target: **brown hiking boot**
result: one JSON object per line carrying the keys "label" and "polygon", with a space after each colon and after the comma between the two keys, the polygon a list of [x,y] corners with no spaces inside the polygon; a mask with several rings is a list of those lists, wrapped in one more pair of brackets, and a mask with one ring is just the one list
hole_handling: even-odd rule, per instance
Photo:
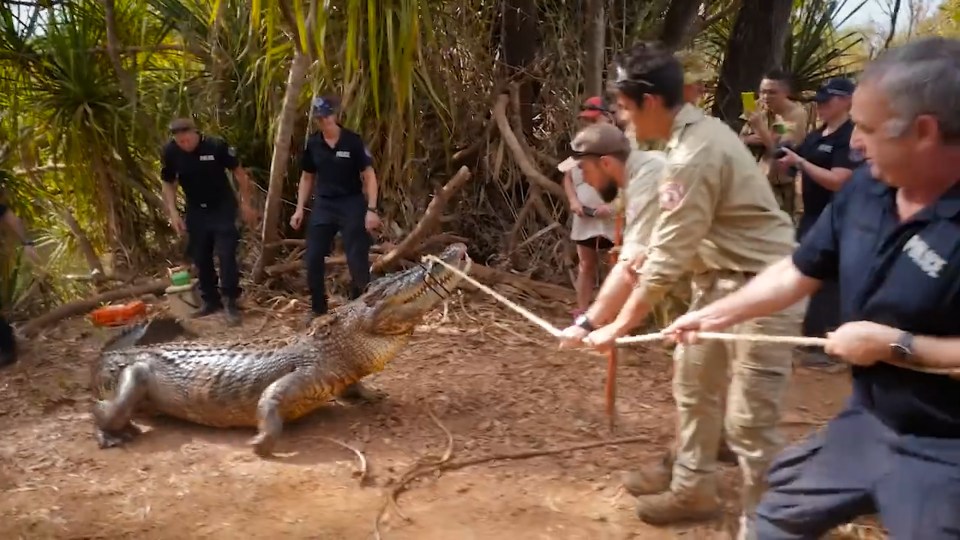
{"label": "brown hiking boot", "polygon": [[718,517],[722,512],[722,508],[713,490],[692,490],[683,492],[666,491],[658,494],[638,496],[636,506],[636,514],[643,521],[652,525],[668,525],[680,522],[708,520]]}
{"label": "brown hiking boot", "polygon": [[623,476],[622,483],[627,492],[634,496],[649,495],[663,492],[669,490],[672,477],[672,469],[662,461],[661,462],[643,467],[638,470],[629,472]]}

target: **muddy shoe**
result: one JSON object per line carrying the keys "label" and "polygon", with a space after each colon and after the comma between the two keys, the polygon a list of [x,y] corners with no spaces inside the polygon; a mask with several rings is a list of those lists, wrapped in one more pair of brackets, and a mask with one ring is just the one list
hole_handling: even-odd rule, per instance
{"label": "muddy shoe", "polygon": [[646,466],[638,470],[629,472],[624,475],[622,479],[622,484],[628,493],[634,496],[639,496],[660,493],[669,490],[672,477],[672,472],[671,467],[666,465],[665,460],[663,460],[659,463]]}
{"label": "muddy shoe", "polygon": [[652,525],[667,525],[682,522],[707,520],[717,518],[722,512],[722,508],[715,494],[706,490],[701,491],[681,493],[670,491],[650,495],[638,496],[636,506],[636,515],[643,521]]}
{"label": "muddy shoe", "polygon": [[228,299],[225,306],[225,313],[228,326],[237,326],[241,324],[241,315],[235,299]]}

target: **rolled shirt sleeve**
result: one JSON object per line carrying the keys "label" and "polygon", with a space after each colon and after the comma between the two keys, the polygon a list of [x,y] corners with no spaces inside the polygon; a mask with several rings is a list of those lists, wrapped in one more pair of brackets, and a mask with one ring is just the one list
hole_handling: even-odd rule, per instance
{"label": "rolled shirt sleeve", "polygon": [[625,213],[626,225],[623,236],[622,247],[619,257],[619,261],[633,261],[637,256],[646,254],[659,216],[659,184],[665,169],[665,161],[663,153],[658,151],[634,151],[640,153],[636,159],[638,163],[634,170],[628,170],[629,177],[626,189]]}

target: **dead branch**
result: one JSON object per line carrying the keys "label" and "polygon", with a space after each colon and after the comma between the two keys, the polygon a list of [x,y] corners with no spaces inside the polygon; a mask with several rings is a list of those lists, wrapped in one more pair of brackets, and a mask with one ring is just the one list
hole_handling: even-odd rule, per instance
{"label": "dead branch", "polygon": [[546,299],[568,302],[575,291],[562,286],[538,281],[522,276],[475,263],[471,267],[470,273],[478,280],[489,286],[497,284],[505,284],[517,289],[529,291],[537,294]]}
{"label": "dead branch", "polygon": [[534,162],[539,161],[544,165],[551,168],[561,161],[554,157],[550,156],[534,147],[528,143],[522,129],[523,124],[520,113],[521,109],[520,90],[520,83],[515,81],[508,85],[508,91],[510,98],[510,108],[511,114],[509,115],[513,132],[525,154],[534,157]]}
{"label": "dead branch", "polygon": [[[439,233],[424,240],[416,247],[410,250],[401,257],[396,258],[394,262],[407,258],[414,258],[419,254],[431,251],[437,247],[456,242],[467,242],[468,239],[449,233]],[[272,277],[282,274],[299,270],[303,268],[305,263],[302,258],[303,253],[293,253],[285,262],[266,267],[265,272]],[[381,259],[384,252],[391,252],[395,247],[389,243],[384,243],[372,247],[369,259],[371,263],[375,263]],[[341,265],[346,264],[346,256],[341,254],[328,256],[324,261],[329,265]],[[301,246],[305,245],[305,241],[298,239],[288,239],[277,243],[275,245],[287,244]]]}
{"label": "dead branch", "polygon": [[435,195],[427,207],[423,216],[410,233],[392,250],[374,262],[372,271],[378,273],[391,266],[397,261],[411,251],[430,230],[439,224],[439,220],[446,205],[456,192],[460,190],[471,176],[469,168],[463,166]]}
{"label": "dead branch", "polygon": [[359,462],[359,483],[361,486],[365,485],[368,472],[368,462],[362,451],[355,447],[340,440],[325,436],[318,436],[319,439],[332,443],[350,451],[356,455]]}
{"label": "dead branch", "polygon": [[610,439],[548,449],[500,453],[454,461],[448,460],[452,453],[452,436],[446,428],[435,419],[447,435],[450,449],[443,458],[432,463],[419,460],[412,465],[400,478],[387,494],[387,499],[375,521],[374,528],[374,537],[380,539],[379,524],[388,504],[392,501],[396,511],[397,497],[409,488],[407,487],[415,480],[428,474],[457,470],[476,465],[497,461],[527,459],[601,447],[650,442],[649,436],[638,436]]}
{"label": "dead branch", "polygon": [[91,310],[97,307],[102,303],[149,294],[161,294],[170,284],[169,279],[158,279],[153,281],[119,289],[111,290],[90,298],[67,303],[43,315],[37,317],[25,323],[20,329],[21,333],[25,336],[30,336],[36,333],[39,329],[62,320]]}
{"label": "dead branch", "polygon": [[498,99],[494,108],[494,116],[501,135],[509,148],[514,159],[529,181],[561,200],[566,204],[568,203],[566,195],[561,185],[551,180],[538,170],[529,157],[524,153],[522,145],[513,131],[506,116],[506,109],[510,99],[509,94],[501,94]]}

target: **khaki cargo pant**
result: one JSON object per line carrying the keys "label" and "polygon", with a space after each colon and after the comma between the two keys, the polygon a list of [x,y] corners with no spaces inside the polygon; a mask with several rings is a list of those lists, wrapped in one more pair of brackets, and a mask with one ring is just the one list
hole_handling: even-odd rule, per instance
{"label": "khaki cargo pant", "polygon": [[[792,345],[741,342],[702,341],[696,344],[677,347],[674,357],[674,398],[678,408],[678,439],[671,486],[673,492],[715,491],[718,445],[723,431],[731,448],[738,456],[743,475],[741,539],[752,536],[754,510],[765,488],[764,481],[767,469],[782,443],[777,427],[780,417],[782,403],[792,369]],[[691,310],[699,309],[740,288],[751,276],[736,272],[711,272],[693,276]],[[799,336],[803,302],[780,313],[746,322],[728,330],[733,333]],[[725,415],[722,399],[728,380]]]}

